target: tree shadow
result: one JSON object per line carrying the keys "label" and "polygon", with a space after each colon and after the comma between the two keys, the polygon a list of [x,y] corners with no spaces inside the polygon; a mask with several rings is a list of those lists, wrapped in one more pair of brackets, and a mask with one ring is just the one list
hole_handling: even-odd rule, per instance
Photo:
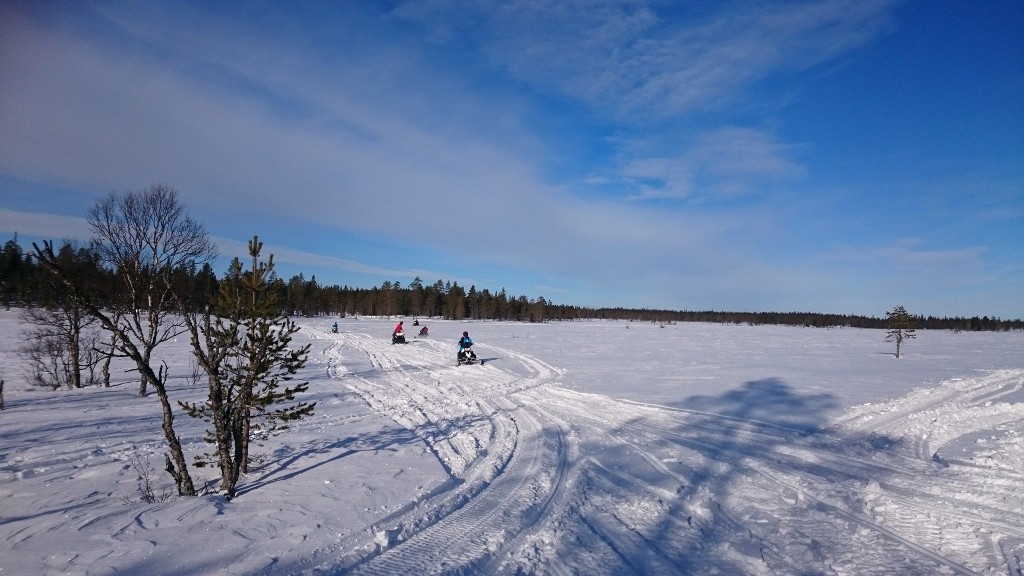
{"label": "tree shadow", "polygon": [[[236,498],[268,485],[289,480],[315,469],[360,452],[373,452],[387,450],[396,450],[395,445],[407,445],[421,440],[414,430],[398,427],[355,435],[338,441],[314,443],[299,451],[294,451],[287,447],[278,448],[274,453],[273,461],[261,467],[261,475],[252,481],[246,483],[237,490]],[[309,465],[301,468],[290,469],[292,465],[303,459],[318,456],[331,455],[326,458],[319,458]]]}
{"label": "tree shadow", "polygon": [[[677,573],[748,573],[766,570],[771,573],[829,574],[828,558],[838,558],[858,530],[871,529],[853,514],[846,516],[830,501],[833,489],[844,498],[856,498],[868,480],[885,483],[895,472],[886,459],[872,460],[873,453],[892,451],[901,441],[876,435],[847,437],[827,427],[826,414],[840,405],[833,394],[800,394],[777,377],[752,381],[718,396],[693,396],[667,409],[679,415],[671,426],[651,425],[664,420],[664,414],[642,414],[610,432],[613,437],[622,440],[616,447],[596,441],[583,452],[600,452],[599,464],[587,471],[588,481],[601,496],[586,501],[614,503],[595,507],[582,518],[588,529],[610,545],[624,565],[606,573],[656,573],[668,570]],[[900,559],[895,571],[924,574],[938,567],[925,556],[910,554]],[[627,523],[632,511],[613,504],[628,499],[636,501],[635,507],[661,510],[653,522]],[[828,492],[830,498],[815,498]]]}
{"label": "tree shadow", "polygon": [[[829,393],[802,394],[777,377],[747,382],[718,396],[694,396],[668,407],[642,407],[634,417],[613,428],[595,425],[595,433],[582,440],[580,451],[586,461],[566,515],[581,526],[564,530],[565,540],[553,545],[566,571],[594,565],[587,556],[598,550],[609,563],[590,573],[605,574],[785,573],[811,576],[830,573],[830,559],[850,556],[845,549],[860,532],[871,532],[871,525],[859,521],[856,513],[844,513],[830,498],[848,498],[869,479],[884,484],[897,472],[882,458],[875,462],[871,456],[894,450],[902,441],[879,435],[844,435],[827,427],[827,415],[840,405],[837,397]],[[428,436],[447,437],[473,425],[480,417],[468,417],[426,423],[413,429],[393,428],[351,436],[342,440],[303,445],[303,450],[280,449],[258,479],[240,488],[239,496],[279,481],[285,481],[358,452],[386,450],[422,441]],[[911,553],[892,560],[892,573],[934,574],[938,566],[928,557]],[[865,549],[861,539],[857,553],[879,557],[885,552]],[[293,467],[304,458],[317,456],[307,467]],[[451,488],[451,482],[435,488],[428,497]]]}
{"label": "tree shadow", "polygon": [[[237,489],[236,498],[265,486],[295,478],[310,471],[335,462],[359,452],[397,451],[396,447],[424,442],[427,449],[434,453],[445,472],[451,474],[446,465],[437,453],[434,444],[439,440],[449,439],[461,430],[470,428],[485,417],[481,416],[466,416],[454,419],[428,422],[414,428],[396,427],[356,435],[337,441],[306,444],[302,450],[295,451],[286,446],[274,451],[272,462],[261,466],[261,475]],[[294,464],[304,459],[327,455],[327,458],[316,458],[314,462],[302,468],[291,468]],[[432,438],[433,442],[426,440]]]}
{"label": "tree shadow", "polygon": [[740,388],[730,390],[719,396],[692,396],[669,406],[716,415],[721,417],[766,424],[799,430],[809,433],[818,430],[825,422],[826,414],[840,406],[839,401],[834,395],[825,393],[808,395],[800,395],[777,377],[747,382]]}

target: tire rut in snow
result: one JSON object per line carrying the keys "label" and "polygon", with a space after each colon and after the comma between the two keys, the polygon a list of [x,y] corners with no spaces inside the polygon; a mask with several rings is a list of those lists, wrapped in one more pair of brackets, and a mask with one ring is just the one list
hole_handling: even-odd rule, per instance
{"label": "tire rut in snow", "polygon": [[559,480],[556,476],[562,468],[561,432],[544,426],[525,410],[513,410],[507,413],[516,426],[517,444],[509,462],[479,493],[438,521],[357,568],[355,574],[449,573],[474,573],[491,559],[502,555],[506,543],[533,524],[544,511]]}
{"label": "tire rut in snow", "polygon": [[[714,542],[721,554],[731,553],[753,566],[769,562],[795,570],[822,555],[821,550],[849,548],[849,536],[886,553],[872,552],[853,559],[853,565],[884,567],[892,555],[904,556],[904,565],[911,570],[930,565],[956,573],[973,573],[960,558],[941,553],[918,542],[936,541],[936,536],[903,532],[899,524],[887,526],[866,512],[846,509],[857,504],[847,498],[872,491],[873,478],[902,478],[904,483],[928,475],[930,463],[882,454],[878,462],[869,456],[847,457],[849,450],[843,439],[823,434],[808,436],[761,423],[728,419],[713,420],[714,415],[690,415],[655,407],[627,407],[611,399],[583,398],[573,392],[552,390],[544,407],[572,420],[574,429],[604,440],[600,452],[618,451],[638,463],[611,469],[596,459],[588,491],[578,499],[579,519],[587,530],[566,536],[569,540],[589,542],[612,561],[626,548],[636,552],[622,568],[628,570],[686,569],[701,554],[700,547]],[[661,550],[663,539],[653,535],[668,532],[678,541],[693,540],[696,551],[686,554]],[[805,531],[807,546],[793,546],[793,531]],[[779,525],[786,524],[787,537],[778,539]],[[671,491],[673,481],[680,485],[676,494]],[[629,506],[619,506],[620,500],[634,502]],[[693,539],[694,525],[701,535]],[[624,455],[611,462],[625,462]],[[660,517],[653,526],[648,519]]]}
{"label": "tire rut in snow", "polygon": [[1016,498],[1016,476],[979,469],[962,475],[931,462],[928,442],[913,443],[912,437],[939,415],[948,427],[928,432],[934,446],[947,437],[983,427],[986,418],[1019,419],[1018,408],[997,406],[1021,390],[1021,372],[996,375],[848,413],[836,429],[807,433],[747,419],[624,402],[554,387],[563,372],[529,356],[495,348],[517,370],[502,370],[491,364],[472,370],[450,366],[450,350],[425,346],[400,351],[378,350],[368,340],[362,343],[374,368],[363,375],[345,376],[372,406],[416,432],[461,482],[422,498],[416,506],[372,528],[388,536],[379,551],[333,562],[359,573],[451,573],[688,572],[711,566],[725,572],[801,573],[811,567],[843,573],[970,573],[978,567],[1018,565],[1024,533],[1005,519],[1008,510],[987,510],[987,503]]}
{"label": "tire rut in snow", "polygon": [[343,566],[355,573],[449,573],[472,569],[502,556],[508,542],[537,521],[546,511],[566,469],[563,430],[538,418],[508,395],[541,386],[555,373],[549,366],[529,358],[518,359],[530,368],[531,376],[523,377],[489,366],[471,372],[442,364],[447,351],[429,347],[419,350],[382,348],[372,339],[353,335],[346,344],[364,351],[372,367],[363,374],[346,374],[345,383],[370,405],[420,436],[451,475],[462,481],[418,503],[415,507],[376,526],[378,550],[360,558],[340,559],[323,564],[317,570],[330,570],[328,565]]}

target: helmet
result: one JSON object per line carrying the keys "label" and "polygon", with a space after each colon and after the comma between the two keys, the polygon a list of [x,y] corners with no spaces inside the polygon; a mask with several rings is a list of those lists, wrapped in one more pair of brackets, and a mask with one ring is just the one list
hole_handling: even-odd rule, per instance
{"label": "helmet", "polygon": [[468,331],[464,331],[463,334],[463,336],[468,336]]}

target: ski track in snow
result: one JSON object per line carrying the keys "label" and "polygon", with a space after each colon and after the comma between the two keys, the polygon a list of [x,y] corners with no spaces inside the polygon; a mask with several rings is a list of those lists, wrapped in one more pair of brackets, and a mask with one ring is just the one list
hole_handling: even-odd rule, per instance
{"label": "ski track in snow", "polygon": [[[857,407],[822,429],[792,429],[740,416],[642,404],[572,391],[559,385],[562,370],[515,350],[477,344],[481,359],[497,353],[502,363],[457,367],[451,345],[426,338],[391,346],[363,333],[313,334],[334,343],[328,349],[330,372],[370,406],[419,437],[450,476],[449,481],[361,533],[352,534],[320,553],[306,574],[601,573],[605,574],[686,573],[694,570],[752,574],[1020,574],[1024,546],[1024,475],[1021,471],[1023,404],[1002,401],[1022,388],[1024,370],[1004,370],[919,391],[888,403]],[[941,456],[942,447],[957,439],[997,429],[1014,462],[982,463]],[[364,354],[371,367],[360,372],[347,371],[345,358]]]}
{"label": "ski track in snow", "polygon": [[[456,366],[453,341],[419,337],[402,346],[359,330],[331,334],[308,321],[301,333],[316,342],[316,357],[308,368],[322,402],[315,416],[275,442],[264,464],[247,476],[236,499],[228,503],[216,495],[135,506],[119,502],[136,487],[131,458],[152,456],[157,466],[165,444],[153,430],[160,412],[136,407],[130,387],[54,393],[18,391],[0,421],[0,493],[7,513],[0,512],[0,573],[37,568],[40,574],[201,573],[325,576],[339,574],[641,574],[925,575],[942,574],[1024,575],[1024,369],[995,369],[921,388],[891,400],[850,407],[828,422],[820,417],[828,395],[798,392],[769,378],[681,407],[629,401],[571,389],[579,375],[513,348],[477,343],[481,365]],[[182,421],[189,453],[203,449],[200,426]],[[178,553],[178,541],[195,548],[195,555]],[[624,387],[643,376],[623,374]],[[372,320],[365,332],[387,324]],[[113,418],[107,407],[126,411]],[[188,373],[181,359],[174,371]]]}

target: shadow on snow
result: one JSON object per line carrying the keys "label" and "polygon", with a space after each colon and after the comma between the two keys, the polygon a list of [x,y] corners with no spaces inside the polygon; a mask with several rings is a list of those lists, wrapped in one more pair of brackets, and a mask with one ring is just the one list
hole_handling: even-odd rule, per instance
{"label": "shadow on snow", "polygon": [[[723,573],[749,573],[752,567],[793,574],[824,574],[830,571],[828,559],[839,557],[861,525],[855,522],[825,520],[834,512],[832,505],[816,500],[813,492],[863,488],[866,479],[881,481],[899,472],[884,463],[872,461],[873,454],[893,450],[901,441],[878,436],[844,437],[825,427],[824,414],[837,407],[837,398],[829,394],[800,395],[778,378],[753,381],[718,396],[694,396],[666,410],[679,416],[670,425],[654,425],[646,413],[609,432],[614,442],[595,437],[581,452],[591,457],[584,474],[585,486],[577,505],[582,526],[560,552],[561,560],[571,565],[583,562],[582,555],[609,547],[621,564],[604,567],[604,574],[639,574],[664,572],[699,573],[711,567]],[[906,573],[928,573],[937,569],[933,561],[911,552],[891,566]],[[653,421],[664,422],[666,414],[660,413]]]}

